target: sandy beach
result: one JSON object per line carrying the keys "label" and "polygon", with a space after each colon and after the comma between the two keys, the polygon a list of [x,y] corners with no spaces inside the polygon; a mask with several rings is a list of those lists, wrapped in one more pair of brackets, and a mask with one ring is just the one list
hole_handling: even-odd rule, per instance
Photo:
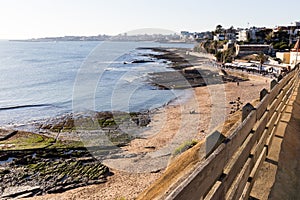
{"label": "sandy beach", "polygon": [[199,141],[204,139],[210,132],[213,128],[235,113],[240,111],[243,105],[259,98],[259,92],[264,88],[269,89],[270,79],[257,75],[248,75],[249,81],[237,82],[230,82],[202,87],[196,87],[192,89],[189,98],[173,102],[166,106],[161,108],[153,113],[151,123],[147,126],[151,128],[147,132],[143,133],[145,137],[131,141],[128,146],[122,147],[125,155],[136,155],[131,158],[124,158],[105,160],[104,163],[114,175],[109,177],[107,182],[103,184],[88,186],[71,190],[58,194],[52,194],[31,198],[30,199],[109,199],[135,199],[139,194],[160,177],[166,168],[172,161],[174,157],[174,150],[186,141],[195,140]]}

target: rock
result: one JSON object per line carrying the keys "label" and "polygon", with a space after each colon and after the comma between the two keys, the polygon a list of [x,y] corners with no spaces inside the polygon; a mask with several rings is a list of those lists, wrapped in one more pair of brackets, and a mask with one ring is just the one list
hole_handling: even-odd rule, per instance
{"label": "rock", "polygon": [[92,157],[80,157],[82,158],[77,158],[76,161],[89,162],[94,161],[94,158]]}
{"label": "rock", "polygon": [[10,172],[10,170],[6,168],[0,168],[0,175],[3,174],[9,174]]}
{"label": "rock", "polygon": [[8,130],[6,130],[0,129],[0,141],[6,140],[11,137],[17,134],[18,131]]}
{"label": "rock", "polygon": [[136,60],[132,61],[132,63],[142,63],[155,62],[152,60]]}
{"label": "rock", "polygon": [[21,186],[17,187],[11,187],[5,188],[3,194],[2,193],[1,198],[13,198],[17,197],[21,195],[27,194],[30,193],[28,194],[33,194],[39,191],[40,189],[40,187],[38,186],[33,186],[35,187],[29,186]]}
{"label": "rock", "polygon": [[157,169],[159,170],[152,171],[149,173],[158,173],[162,170],[161,169]]}
{"label": "rock", "polygon": [[[108,168],[95,160],[87,150],[72,148],[67,148],[63,149],[44,149],[20,151],[4,151],[1,156],[5,161],[9,158],[14,158],[14,164],[0,168],[0,199],[2,198],[29,197],[44,193],[55,193],[82,186],[87,185],[89,181],[94,181],[93,184],[105,182],[109,172]],[[39,187],[31,187],[35,185],[39,185]],[[2,190],[4,192],[1,197]],[[82,171],[86,172],[81,174]],[[65,153],[72,151],[71,153]]]}
{"label": "rock", "polygon": [[40,126],[41,128],[42,129],[47,129],[48,130],[54,125],[50,124],[44,124]]}
{"label": "rock", "polygon": [[104,183],[107,181],[103,180],[90,180],[89,179],[88,184],[99,184]]}
{"label": "rock", "polygon": [[62,186],[57,186],[55,187],[54,187],[50,189],[48,189],[47,193],[56,193],[64,191],[64,187]]}
{"label": "rock", "polygon": [[143,148],[149,149],[153,149],[153,150],[157,148],[154,146],[147,146]]}
{"label": "rock", "polygon": [[190,113],[191,114],[196,114],[196,111],[195,110],[191,110]]}

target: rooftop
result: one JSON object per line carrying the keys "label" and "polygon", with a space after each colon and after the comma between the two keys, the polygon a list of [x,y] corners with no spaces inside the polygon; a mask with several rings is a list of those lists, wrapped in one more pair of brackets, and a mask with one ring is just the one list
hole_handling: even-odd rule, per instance
{"label": "rooftop", "polygon": [[300,52],[300,43],[299,39],[298,39],[294,47],[291,51],[294,52],[298,52],[296,51]]}

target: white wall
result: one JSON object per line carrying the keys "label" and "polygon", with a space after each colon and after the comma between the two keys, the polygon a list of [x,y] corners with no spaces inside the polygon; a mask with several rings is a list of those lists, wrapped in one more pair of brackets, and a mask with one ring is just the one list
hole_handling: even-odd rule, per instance
{"label": "white wall", "polygon": [[[298,52],[291,52],[290,55],[290,64],[292,68],[296,65],[296,64],[300,63],[300,52],[296,53]],[[297,63],[296,62],[297,59]]]}
{"label": "white wall", "polygon": [[237,37],[237,41],[247,41],[247,33],[249,33],[245,30],[241,30],[240,32],[239,30]]}

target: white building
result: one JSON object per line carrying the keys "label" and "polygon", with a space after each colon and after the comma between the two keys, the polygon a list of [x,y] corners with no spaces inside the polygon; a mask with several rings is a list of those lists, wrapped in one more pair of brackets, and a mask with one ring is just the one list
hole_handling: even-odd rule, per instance
{"label": "white building", "polygon": [[223,34],[217,34],[214,36],[214,40],[217,41],[224,41],[225,39],[225,35]]}
{"label": "white building", "polygon": [[294,22],[293,21],[292,26],[300,27],[300,22]]}
{"label": "white building", "polygon": [[290,55],[290,64],[292,67],[293,69],[299,62],[300,64],[300,43],[299,39],[298,39],[293,49],[291,50]]}
{"label": "white building", "polygon": [[257,30],[254,26],[253,28],[240,30],[238,31],[236,37],[237,41],[248,41],[248,39],[255,40],[257,39],[256,34]]}
{"label": "white building", "polygon": [[237,36],[236,37],[237,41],[247,41],[248,39],[248,30],[241,30],[237,32]]}

